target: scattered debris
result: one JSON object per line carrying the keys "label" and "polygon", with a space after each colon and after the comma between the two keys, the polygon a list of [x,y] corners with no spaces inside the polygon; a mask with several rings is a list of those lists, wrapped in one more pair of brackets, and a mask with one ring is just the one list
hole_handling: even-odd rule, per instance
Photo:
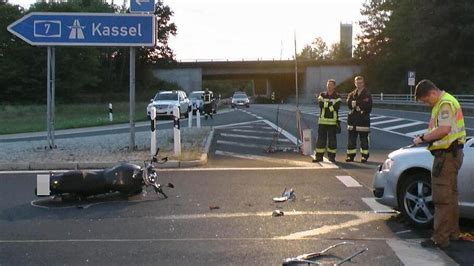
{"label": "scattered debris", "polygon": [[[326,255],[325,253],[332,249],[342,245],[353,245],[355,244],[351,242],[347,242],[343,241],[345,242],[338,243],[327,248],[319,252],[304,254],[292,258],[288,258],[283,261],[283,265],[291,265],[304,263],[311,264],[315,264],[320,265],[320,263],[316,260],[322,259],[322,257]],[[365,249],[360,250],[334,264],[335,265],[340,265],[344,263],[345,262],[350,261],[355,257],[359,255],[368,250],[368,248],[363,248]]]}
{"label": "scattered debris", "polygon": [[277,217],[285,215],[284,214],[284,212],[278,209],[276,210],[274,210],[272,214],[273,217]]}
{"label": "scattered debris", "polygon": [[285,188],[281,196],[282,197],[274,197],[273,200],[275,202],[280,202],[291,201],[296,199],[296,196],[294,192],[294,189],[292,188],[288,190]]}
{"label": "scattered debris", "polygon": [[209,209],[211,210],[220,209],[220,207],[219,206],[209,205]]}
{"label": "scattered debris", "polygon": [[466,232],[467,233],[460,233],[459,238],[461,240],[474,242],[474,233],[470,233]]}

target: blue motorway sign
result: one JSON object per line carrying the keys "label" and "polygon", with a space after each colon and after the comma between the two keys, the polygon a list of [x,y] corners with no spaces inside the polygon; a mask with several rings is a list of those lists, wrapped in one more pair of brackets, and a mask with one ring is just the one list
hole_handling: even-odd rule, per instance
{"label": "blue motorway sign", "polygon": [[10,32],[32,45],[55,46],[155,46],[155,28],[156,22],[154,14],[126,14],[104,13],[54,13],[32,12],[11,24],[7,28]]}
{"label": "blue motorway sign", "polygon": [[155,11],[155,4],[154,0],[130,0],[130,12],[149,12],[151,13]]}

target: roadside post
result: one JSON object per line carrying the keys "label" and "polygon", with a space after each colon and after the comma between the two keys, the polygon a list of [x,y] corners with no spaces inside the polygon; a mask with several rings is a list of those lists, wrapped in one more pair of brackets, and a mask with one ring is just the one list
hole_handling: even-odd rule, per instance
{"label": "roadside post", "polygon": [[416,72],[414,71],[408,71],[408,86],[410,86],[410,100],[412,100],[412,96],[414,102],[416,100],[413,96],[413,86],[415,86],[416,76]]}
{"label": "roadside post", "polygon": [[192,128],[193,112],[193,108],[191,108],[189,113],[188,114],[188,128]]}
{"label": "roadside post", "polygon": [[151,107],[150,115],[151,123],[151,149],[151,154],[152,156],[155,155],[156,151],[156,107],[152,106],[154,107]]}
{"label": "roadside post", "polygon": [[112,122],[113,120],[113,107],[112,103],[109,103],[108,109],[109,107],[109,121]]}
{"label": "roadside post", "polygon": [[197,128],[201,128],[200,114],[200,110],[201,109],[197,108],[196,113],[196,126]]}
{"label": "roadside post", "polygon": [[176,106],[173,107],[174,125],[174,152],[175,156],[179,157],[181,154],[181,144],[180,125],[180,112],[178,107]]}

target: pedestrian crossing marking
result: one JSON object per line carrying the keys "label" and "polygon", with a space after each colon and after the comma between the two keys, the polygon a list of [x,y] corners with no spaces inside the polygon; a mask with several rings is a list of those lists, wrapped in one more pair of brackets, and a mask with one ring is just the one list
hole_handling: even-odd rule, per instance
{"label": "pedestrian crossing marking", "polygon": [[400,118],[397,118],[393,119],[382,121],[377,122],[373,123],[370,124],[372,125],[376,125],[388,123],[401,121],[404,119]]}
{"label": "pedestrian crossing marking", "polygon": [[[267,137],[255,136],[243,135],[227,133],[220,133],[221,136],[228,137],[240,138],[249,139],[269,140],[273,140],[276,138],[272,137]],[[292,142],[288,139],[283,139],[279,138],[278,141],[285,142]]]}
{"label": "pedestrian crossing marking", "polygon": [[427,130],[428,129],[424,129],[420,130],[412,132],[407,133],[405,134],[411,137],[414,137],[422,134],[426,132]]}
{"label": "pedestrian crossing marking", "polygon": [[217,140],[216,143],[219,144],[235,146],[251,148],[259,148],[266,149],[270,146],[268,145],[262,145],[254,144],[250,144],[239,142],[228,141],[222,140]]}
{"label": "pedestrian crossing marking", "polygon": [[236,132],[249,133],[257,133],[270,134],[274,134],[278,132],[273,131],[262,131],[254,130],[238,129],[231,129],[230,131]]}
{"label": "pedestrian crossing marking", "polygon": [[416,125],[423,124],[425,123],[418,121],[414,121],[416,122],[410,122],[412,123],[398,125],[385,128],[382,129],[386,130],[391,130],[403,128],[412,126]]}

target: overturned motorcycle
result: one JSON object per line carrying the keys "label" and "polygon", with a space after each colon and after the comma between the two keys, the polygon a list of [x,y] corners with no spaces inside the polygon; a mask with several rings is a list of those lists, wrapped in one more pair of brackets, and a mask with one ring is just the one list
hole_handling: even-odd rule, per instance
{"label": "overturned motorcycle", "polygon": [[163,164],[168,160],[167,157],[161,159],[157,159],[159,148],[149,163],[145,161],[143,167],[134,164],[126,163],[120,163],[110,168],[98,171],[76,170],[58,174],[51,173],[48,175],[38,175],[35,193],[38,197],[47,196],[59,197],[62,201],[81,200],[86,199],[87,197],[116,192],[126,195],[135,195],[140,193],[148,187],[152,187],[156,193],[160,194],[166,198],[168,197],[163,190],[164,186],[174,188],[172,182],[165,185],[157,184],[158,174],[155,164]]}

